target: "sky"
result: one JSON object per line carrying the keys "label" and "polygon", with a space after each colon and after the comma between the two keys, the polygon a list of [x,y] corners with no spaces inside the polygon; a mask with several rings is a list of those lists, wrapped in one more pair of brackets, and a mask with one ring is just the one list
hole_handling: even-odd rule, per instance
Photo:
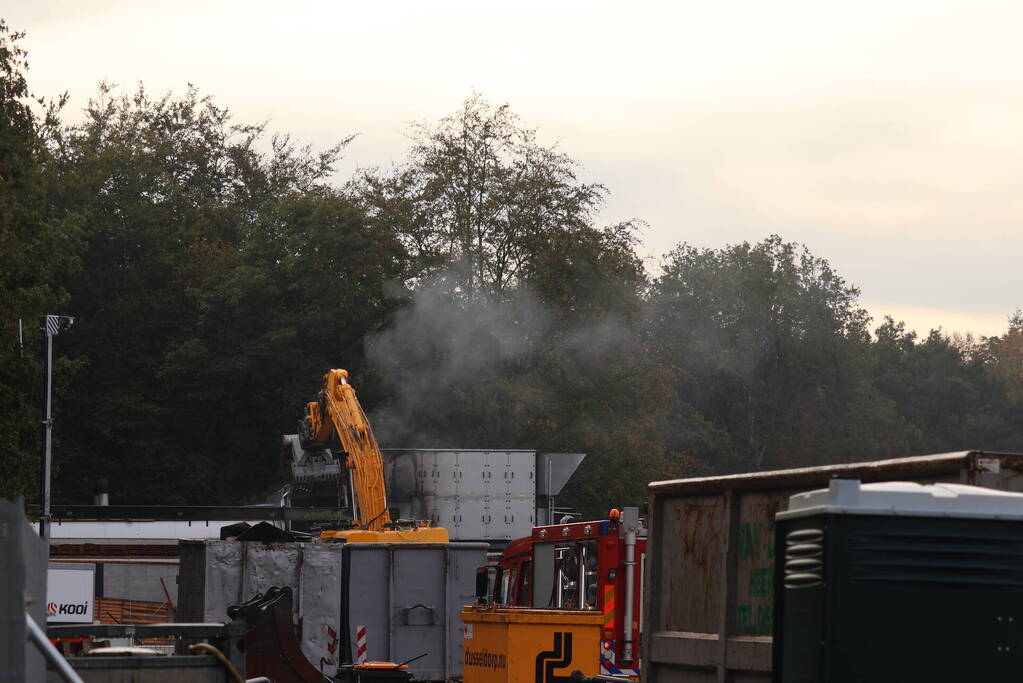
{"label": "sky", "polygon": [[1004,332],[1008,316],[1023,304],[1023,196],[1017,188],[1023,171],[1023,100],[1023,2],[876,1],[674,2],[387,2],[159,2],[6,0],[0,14],[13,29],[27,31],[30,87],[37,96],[69,92],[73,120],[103,78],[130,92],[141,81],[151,93],[182,92],[190,82],[246,123],[268,120],[271,128],[322,148],[356,132],[338,171],[341,180],[359,166],[386,166],[404,159],[410,122],[440,119],[477,91],[494,103],[508,103],[544,144],[555,144],[582,164],[582,177],[609,187],[602,223],[634,218],[646,221],[640,250],[653,273],[667,251],[682,242],[713,249],[774,234],[805,245],[861,290],[860,302],[876,319],[889,314],[925,335],[931,328],[989,336]]}

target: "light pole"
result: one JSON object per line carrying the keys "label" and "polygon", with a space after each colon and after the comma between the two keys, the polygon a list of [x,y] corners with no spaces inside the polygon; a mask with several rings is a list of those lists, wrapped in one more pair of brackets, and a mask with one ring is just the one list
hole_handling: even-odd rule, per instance
{"label": "light pole", "polygon": [[42,510],[39,529],[41,538],[50,539],[51,472],[52,458],[51,448],[52,442],[52,381],[53,337],[72,326],[76,319],[68,316],[46,315],[40,318],[40,330],[45,340],[44,363],[45,385],[44,400],[42,458],[41,486]]}

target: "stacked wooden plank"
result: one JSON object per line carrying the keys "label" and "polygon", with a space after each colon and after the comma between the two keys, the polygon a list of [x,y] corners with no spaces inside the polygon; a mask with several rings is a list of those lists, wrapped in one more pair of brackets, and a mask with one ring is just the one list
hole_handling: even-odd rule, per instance
{"label": "stacked wooden plank", "polygon": [[94,613],[101,623],[138,624],[164,623],[173,620],[173,614],[172,610],[167,602],[157,602],[101,597],[96,599]]}

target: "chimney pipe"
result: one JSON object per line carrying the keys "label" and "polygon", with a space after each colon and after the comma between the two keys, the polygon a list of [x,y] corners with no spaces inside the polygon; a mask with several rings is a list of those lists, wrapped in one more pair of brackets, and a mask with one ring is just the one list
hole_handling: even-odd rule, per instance
{"label": "chimney pipe", "polygon": [[94,499],[94,504],[100,506],[109,506],[109,484],[107,479],[104,477],[97,480]]}

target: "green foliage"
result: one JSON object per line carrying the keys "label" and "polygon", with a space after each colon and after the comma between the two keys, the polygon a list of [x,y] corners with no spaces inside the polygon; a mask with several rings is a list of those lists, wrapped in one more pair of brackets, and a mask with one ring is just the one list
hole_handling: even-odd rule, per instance
{"label": "green foliage", "polygon": [[[507,105],[493,106],[479,95],[467,99],[459,111],[434,124],[419,124],[411,130],[412,145],[407,162],[387,172],[366,171],[351,184],[371,216],[399,233],[420,266],[422,276],[440,273],[450,288],[465,297],[501,298],[529,279],[543,276],[540,267],[569,242],[601,240],[602,234],[590,223],[606,192],[604,186],[580,182],[577,176],[578,164],[555,147],[538,144],[535,130],[523,126]],[[629,232],[625,226],[617,228],[619,233]]]}
{"label": "green foliage", "polygon": [[276,466],[280,435],[294,432],[304,404],[315,397],[324,370],[344,365],[361,366],[363,336],[380,327],[396,302],[384,292],[387,284],[405,276],[404,252],[394,236],[372,228],[352,203],[326,187],[289,195],[265,209],[231,265],[220,269],[195,294],[199,314],[166,348],[158,374],[161,383],[177,388],[178,402],[170,423],[175,434],[188,435],[192,449],[206,454],[218,483],[214,496],[243,492],[251,496],[264,492]]}
{"label": "green foliage", "polygon": [[[56,284],[78,268],[79,228],[74,214],[57,217],[47,204],[48,180],[45,167],[47,153],[39,133],[49,122],[33,114],[26,77],[27,63],[25,51],[18,45],[23,33],[13,32],[0,19],[0,255],[0,373],[0,497],[33,494],[39,470],[38,448],[40,376],[38,320],[42,315],[60,313],[68,299],[63,288]],[[18,347],[19,319],[24,319],[25,337],[29,345],[24,357]]]}
{"label": "green foliage", "polygon": [[561,500],[594,517],[613,505],[642,504],[649,480],[975,448],[1023,449],[1023,315],[1016,313],[1004,335],[974,341],[932,332],[921,340],[889,317],[871,334],[856,291],[820,257],[779,237],[708,250],[682,244],[667,256],[657,279],[650,280],[637,253],[639,221],[601,227],[595,220],[607,190],[580,179],[580,166],[555,146],[547,146],[509,110],[475,95],[450,117],[413,127],[408,160],[394,169],[364,171],[339,188],[328,181],[349,137],[322,153],[267,134],[264,125],[236,125],[228,111],[190,87],[183,95],[114,97],[114,87],[103,83],[80,124],[63,125],[59,100],[32,113],[19,35],[0,24],[0,327],[0,495],[31,494],[36,477],[39,363],[11,345],[18,318],[25,318],[32,334],[39,314],[71,312],[80,323],[59,339],[56,494],[65,501],[87,502],[96,479],[107,478],[115,502],[234,503],[261,499],[275,484],[280,434],[289,433],[329,367],[348,367],[384,446],[514,448],[589,454]]}
{"label": "green foliage", "polygon": [[[671,254],[652,292],[653,335],[662,342],[659,352],[666,366],[675,368],[677,393],[682,400],[671,420],[679,434],[669,441],[679,450],[705,449],[701,458],[729,470],[758,469],[853,458],[862,448],[864,410],[878,401],[866,380],[866,313],[855,305],[858,292],[835,273],[825,261],[775,236],[755,246],[746,243],[717,250],[700,250],[682,245]],[[694,434],[704,435],[693,443]]]}
{"label": "green foliage", "polygon": [[387,226],[401,236],[418,266],[418,276],[409,280],[413,300],[383,333],[371,337],[367,345],[372,368],[385,384],[387,400],[374,417],[378,435],[391,446],[427,446],[469,444],[473,446],[588,452],[572,502],[596,515],[605,511],[590,494],[598,490],[622,499],[641,499],[646,481],[678,471],[659,437],[657,413],[670,398],[668,388],[646,347],[641,321],[647,279],[635,249],[636,223],[599,227],[592,222],[606,189],[579,181],[577,164],[554,147],[541,146],[534,130],[523,126],[507,106],[494,107],[478,95],[466,101],[461,110],[435,124],[414,127],[409,162],[388,173],[368,172],[352,185],[375,223]]}
{"label": "green foliage", "polygon": [[[905,427],[896,452],[930,452],[967,449],[982,446],[992,450],[1010,450],[1019,448],[1020,443],[1018,406],[1014,409],[1006,391],[1012,388],[999,382],[1001,348],[997,337],[980,344],[968,338],[951,338],[934,329],[922,340],[917,340],[915,333],[905,331],[903,324],[889,318],[876,330],[874,383],[893,403]],[[1011,329],[1004,338],[1012,339]]]}
{"label": "green foliage", "polygon": [[1023,407],[1023,309],[1018,309],[1010,318],[1008,329],[1004,335],[987,338],[982,341],[977,352],[980,359],[1001,385],[1016,408]]}
{"label": "green foliage", "polygon": [[310,312],[293,306],[296,299],[326,291],[330,301],[336,280],[290,277],[307,269],[293,262],[323,246],[340,248],[339,240],[302,244],[331,230],[345,231],[353,221],[322,184],[343,144],[318,155],[296,147],[286,138],[273,138],[263,153],[264,127],[232,124],[229,112],[190,88],[182,97],[151,98],[141,86],[132,97],[111,98],[112,87],[102,83],[98,97],[89,103],[84,124],[54,131],[49,143],[54,152],[55,205],[85,216],[84,270],[65,281],[80,323],[64,347],[90,360],[66,400],[62,432],[76,434],[62,451],[62,471],[54,486],[60,496],[81,496],[80,487],[104,475],[116,500],[132,501],[199,502],[220,498],[240,500],[265,487],[275,466],[281,418],[298,412],[297,404],[282,406],[273,374],[261,378],[262,367],[288,372],[288,355],[303,352],[291,339],[297,333],[286,317]]}

